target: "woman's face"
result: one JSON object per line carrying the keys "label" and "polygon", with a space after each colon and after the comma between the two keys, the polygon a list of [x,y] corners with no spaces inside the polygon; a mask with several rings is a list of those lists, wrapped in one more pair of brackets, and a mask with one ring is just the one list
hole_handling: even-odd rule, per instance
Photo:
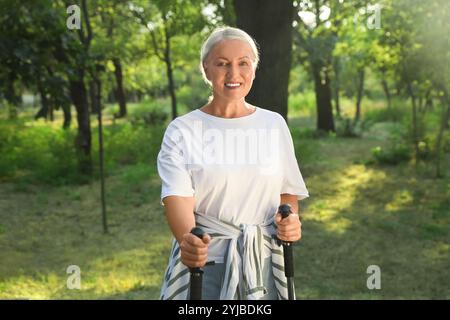
{"label": "woman's face", "polygon": [[239,40],[223,40],[214,46],[209,53],[207,59],[203,65],[207,78],[212,84],[214,95],[216,97],[220,96],[220,98],[228,100],[239,100],[245,97],[250,92],[255,75],[255,70],[253,64],[255,57],[250,46],[246,42]]}

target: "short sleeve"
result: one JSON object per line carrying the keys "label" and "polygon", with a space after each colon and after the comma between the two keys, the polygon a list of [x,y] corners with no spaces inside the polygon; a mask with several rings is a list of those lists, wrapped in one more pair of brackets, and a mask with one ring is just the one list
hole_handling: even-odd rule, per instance
{"label": "short sleeve", "polygon": [[282,145],[284,150],[281,154],[283,155],[282,161],[283,175],[283,179],[280,194],[288,194],[297,195],[298,201],[309,197],[309,193],[307,189],[299,167],[297,159],[295,153],[294,145],[292,137],[288,127],[286,121],[280,116],[282,123]]}
{"label": "short sleeve", "polygon": [[181,130],[177,130],[176,126],[172,122],[166,130],[157,159],[157,169],[162,183],[161,194],[161,204],[164,205],[162,201],[165,197],[173,195],[189,197],[194,195],[194,190],[190,173],[187,167],[184,155],[185,150]]}

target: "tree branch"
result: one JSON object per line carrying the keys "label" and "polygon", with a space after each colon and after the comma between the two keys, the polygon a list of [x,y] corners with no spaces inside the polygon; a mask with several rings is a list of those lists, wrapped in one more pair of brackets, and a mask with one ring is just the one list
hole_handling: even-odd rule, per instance
{"label": "tree branch", "polygon": [[156,37],[156,36],[153,29],[152,31],[148,26],[147,22],[144,16],[140,13],[134,10],[130,10],[136,19],[137,18],[140,24],[146,28],[150,33],[151,38],[154,51],[154,53],[160,60],[164,62],[165,61],[164,56],[161,54],[160,50],[161,51],[157,44]]}
{"label": "tree branch", "polygon": [[87,38],[85,38],[85,41],[87,42],[84,43],[87,49],[90,45],[91,41],[93,37],[92,29],[90,23],[87,5],[86,2],[86,0],[82,0],[82,7],[83,13],[85,17],[85,21],[87,30]]}

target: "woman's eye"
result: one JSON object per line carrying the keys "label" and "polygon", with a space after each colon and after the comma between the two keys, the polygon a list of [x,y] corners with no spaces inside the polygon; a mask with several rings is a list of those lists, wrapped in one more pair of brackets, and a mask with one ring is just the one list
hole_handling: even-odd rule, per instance
{"label": "woman's eye", "polygon": [[248,63],[245,61],[243,61],[239,64],[243,66],[248,66]]}
{"label": "woman's eye", "polygon": [[226,63],[224,62],[220,62],[216,65],[221,66],[226,66]]}

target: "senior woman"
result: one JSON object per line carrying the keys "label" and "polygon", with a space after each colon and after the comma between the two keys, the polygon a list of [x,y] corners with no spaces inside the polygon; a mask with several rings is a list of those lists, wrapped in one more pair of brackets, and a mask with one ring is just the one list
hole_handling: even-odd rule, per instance
{"label": "senior woman", "polygon": [[[161,291],[161,299],[187,299],[189,295],[189,267],[204,267],[203,284],[203,299],[287,299],[286,278],[283,271],[282,247],[276,240],[276,236],[285,241],[298,241],[301,237],[301,225],[298,214],[298,201],[309,196],[296,160],[292,138],[285,121],[279,114],[247,103],[245,99],[251,88],[260,56],[254,40],[245,32],[236,28],[224,27],[213,31],[202,46],[200,68],[205,80],[212,87],[212,96],[207,104],[172,121],[166,130],[158,157],[158,172],[162,181],[161,202],[164,206],[167,220],[174,237],[173,245]],[[283,220],[277,209],[283,202],[291,205],[293,213]],[[206,233],[202,240],[189,232],[195,226],[201,227]]]}

